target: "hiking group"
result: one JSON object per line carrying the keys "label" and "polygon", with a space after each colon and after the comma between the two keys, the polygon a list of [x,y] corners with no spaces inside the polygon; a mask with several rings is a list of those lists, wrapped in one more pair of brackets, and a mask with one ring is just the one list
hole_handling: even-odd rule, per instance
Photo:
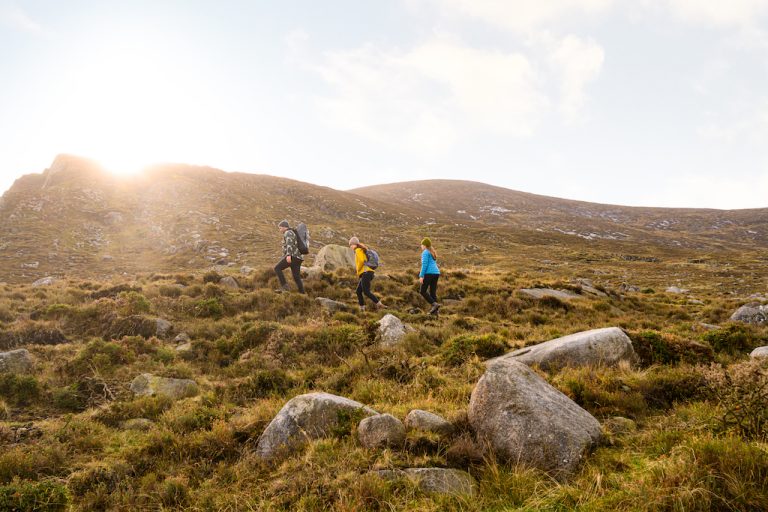
{"label": "hiking group", "polygon": [[[306,225],[302,223],[298,224],[296,228],[291,228],[288,220],[283,220],[277,225],[283,237],[282,244],[282,257],[274,269],[280,284],[280,291],[288,291],[289,287],[283,274],[284,270],[290,268],[299,293],[306,293],[301,276],[301,268],[304,258],[309,252],[309,234]],[[356,293],[360,310],[366,311],[366,297],[371,301],[376,309],[384,309],[388,307],[372,292],[372,283],[375,277],[375,272],[379,265],[379,256],[377,252],[360,241],[358,237],[353,236],[349,241],[348,246],[354,251],[356,272],[358,279]],[[419,276],[420,294],[431,306],[429,313],[437,316],[440,308],[437,298],[437,288],[440,272],[437,262],[437,255],[429,238],[424,238],[421,242],[421,264]]]}

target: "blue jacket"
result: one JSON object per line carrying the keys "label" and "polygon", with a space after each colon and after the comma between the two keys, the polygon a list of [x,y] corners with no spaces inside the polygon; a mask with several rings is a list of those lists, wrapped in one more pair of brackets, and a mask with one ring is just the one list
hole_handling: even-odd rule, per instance
{"label": "blue jacket", "polygon": [[422,262],[421,271],[418,277],[423,278],[427,274],[435,274],[439,275],[440,271],[435,260],[429,251],[425,249],[422,254]]}

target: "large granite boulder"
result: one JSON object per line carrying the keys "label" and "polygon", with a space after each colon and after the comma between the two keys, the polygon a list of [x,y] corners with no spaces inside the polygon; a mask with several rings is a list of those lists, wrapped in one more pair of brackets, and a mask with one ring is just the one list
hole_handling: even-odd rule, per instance
{"label": "large granite boulder", "polygon": [[392,314],[387,314],[378,321],[379,327],[377,333],[377,338],[380,343],[385,346],[392,346],[398,344],[405,336],[409,332],[415,330],[411,327],[406,325],[398,318]]}
{"label": "large granite boulder", "polygon": [[415,483],[420,490],[429,493],[445,494],[457,496],[461,495],[474,496],[477,491],[477,485],[475,479],[467,472],[455,469],[433,468],[411,468],[402,470],[377,470],[373,473],[385,480],[393,480],[408,479]]}
{"label": "large granite boulder", "polygon": [[360,443],[367,448],[377,448],[402,446],[405,441],[406,434],[404,425],[400,420],[389,414],[381,414],[368,417],[360,421],[357,432]]}
{"label": "large granite boulder", "polygon": [[468,413],[469,421],[480,442],[486,443],[499,460],[523,465],[549,472],[558,478],[565,478],[576,470],[591,448],[595,446],[601,436],[601,425],[594,417],[548,383],[526,365],[510,359],[502,359],[490,363],[472,393]]}
{"label": "large granite boulder", "polygon": [[333,244],[329,244],[320,249],[314,259],[314,266],[319,268],[326,272],[331,272],[337,269],[347,268],[351,269],[355,269],[355,258],[353,250],[348,247]]}
{"label": "large granite boulder", "polygon": [[731,321],[753,324],[758,324],[760,325],[768,323],[768,305],[761,305],[758,303],[750,303],[739,308],[734,312],[730,318]]}
{"label": "large granite boulder", "polygon": [[156,327],[155,331],[156,335],[160,338],[165,338],[170,334],[173,329],[173,324],[165,319],[159,318],[155,318],[155,327]]}
{"label": "large granite boulder", "polygon": [[19,349],[6,352],[0,352],[0,373],[26,374],[31,372],[33,368],[33,360],[27,349]]}
{"label": "large granite boulder", "polygon": [[768,346],[764,346],[756,348],[750,353],[750,358],[756,359],[759,358],[768,358]]}
{"label": "large granite boulder", "polygon": [[46,277],[39,279],[32,283],[32,287],[50,286],[54,284],[55,284],[56,280],[55,278],[48,276],[50,277]]}
{"label": "large granite boulder", "polygon": [[498,358],[515,360],[530,366],[536,364],[546,370],[568,367],[597,365],[608,366],[614,366],[623,361],[634,363],[638,362],[638,357],[633,348],[632,341],[620,328],[612,327],[591,330],[573,334],[538,344],[513,351]]}
{"label": "large granite boulder", "polygon": [[188,379],[180,379],[159,377],[151,374],[143,374],[136,377],[131,383],[130,390],[138,396],[164,396],[175,400],[195,396],[200,392],[197,384],[194,380]]}
{"label": "large granite boulder", "polygon": [[284,450],[289,451],[296,449],[310,440],[325,437],[344,420],[344,416],[359,414],[363,416],[371,416],[379,413],[358,402],[328,393],[317,392],[297,396],[287,402],[266,428],[260,437],[256,449],[256,454],[265,459],[271,459]]}
{"label": "large granite boulder", "polygon": [[449,435],[454,432],[454,426],[449,422],[437,414],[422,410],[414,409],[409,412],[405,419],[405,427],[410,430],[417,430],[435,433],[441,435]]}

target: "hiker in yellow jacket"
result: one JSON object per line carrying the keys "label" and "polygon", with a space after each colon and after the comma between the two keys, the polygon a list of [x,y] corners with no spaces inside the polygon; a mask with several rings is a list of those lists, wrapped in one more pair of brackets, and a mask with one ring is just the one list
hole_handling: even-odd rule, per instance
{"label": "hiker in yellow jacket", "polygon": [[352,237],[349,241],[349,247],[355,252],[355,261],[357,274],[359,279],[356,291],[361,312],[365,310],[365,303],[364,296],[369,298],[379,310],[387,307],[371,292],[371,284],[375,276],[374,270],[365,264],[368,260],[367,252],[368,248],[356,237]]}

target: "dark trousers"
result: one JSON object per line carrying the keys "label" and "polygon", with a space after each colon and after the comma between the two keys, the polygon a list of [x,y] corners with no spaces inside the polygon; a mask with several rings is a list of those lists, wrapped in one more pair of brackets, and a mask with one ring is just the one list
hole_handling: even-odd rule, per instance
{"label": "dark trousers", "polygon": [[374,278],[374,272],[370,271],[365,271],[360,277],[356,291],[360,307],[365,305],[364,296],[366,296],[376,304],[380,301],[371,291],[371,283]]}
{"label": "dark trousers", "polygon": [[298,289],[299,293],[305,293],[305,292],[300,272],[302,260],[292,256],[290,265],[287,261],[285,257],[276,265],[274,269],[280,283],[281,287],[285,287],[287,283],[283,273],[284,269],[290,268]]}
{"label": "dark trousers", "polygon": [[431,304],[435,304],[437,302],[437,298],[436,294],[438,281],[440,276],[439,274],[425,274],[420,289],[420,293],[424,299]]}

